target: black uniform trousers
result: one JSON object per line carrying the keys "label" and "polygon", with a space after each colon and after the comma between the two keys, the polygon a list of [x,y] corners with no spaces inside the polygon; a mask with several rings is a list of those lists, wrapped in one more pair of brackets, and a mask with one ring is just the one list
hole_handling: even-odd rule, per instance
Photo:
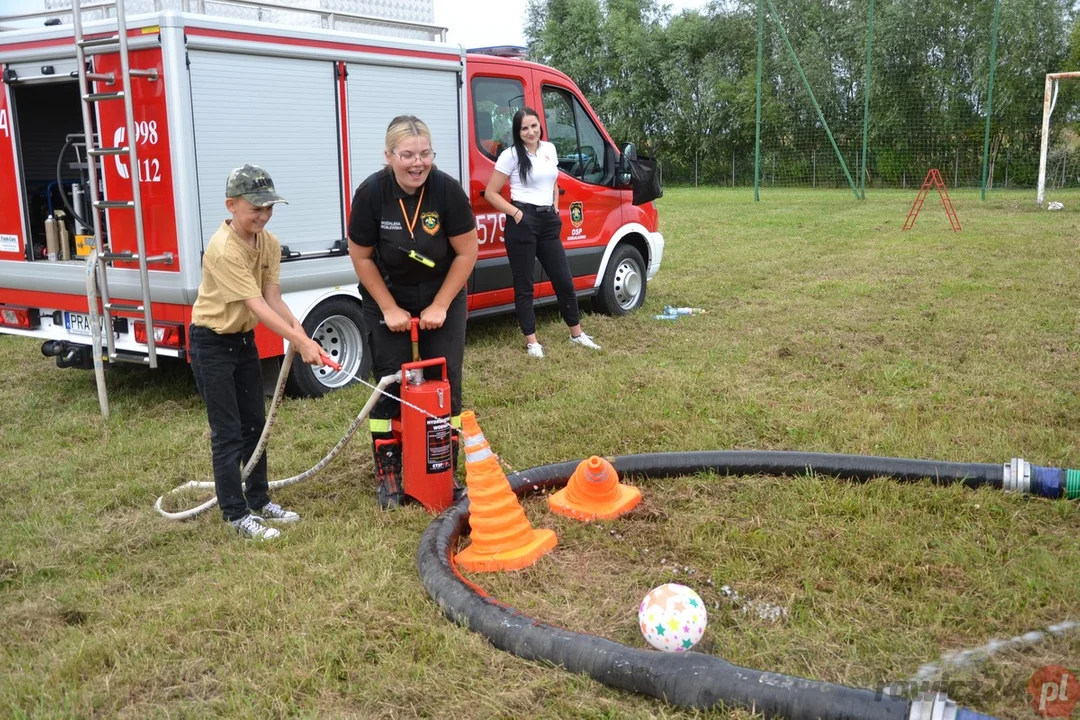
{"label": "black uniform trousers", "polygon": [[523,334],[527,336],[535,333],[535,315],[533,307],[534,291],[534,266],[537,259],[549,278],[557,297],[559,310],[566,325],[572,327],[580,323],[580,312],[566,255],[561,240],[561,218],[552,206],[537,206],[514,201],[513,205],[523,211],[521,223],[508,216],[504,233],[505,245],[514,283],[516,316]]}
{"label": "black uniform trousers", "polygon": [[211,436],[212,461],[217,499],[225,521],[233,521],[269,503],[266,452],[261,456],[247,480],[246,494],[241,481],[241,471],[254,453],[265,422],[265,403],[261,364],[253,331],[229,334],[219,334],[206,327],[191,325],[189,329],[189,350],[192,368],[198,390],[206,403]]}
{"label": "black uniform trousers", "polygon": [[[447,364],[447,376],[451,391],[451,417],[460,415],[462,407],[461,385],[467,311],[467,291],[463,288],[449,305],[443,327],[431,330],[419,330],[419,347],[421,360],[445,357]],[[412,361],[410,332],[393,332],[386,327],[381,309],[373,300],[367,300],[363,306],[373,360],[373,370],[376,380],[400,370],[402,364]],[[419,317],[422,310],[429,306],[441,287],[444,277],[426,283],[405,285],[388,284],[388,288],[398,305],[415,317]],[[370,418],[377,420],[391,419],[400,416],[400,405],[397,400],[381,395],[370,413]],[[425,368],[425,378],[441,378],[441,368]],[[386,392],[400,398],[400,384],[395,383],[386,388]]]}

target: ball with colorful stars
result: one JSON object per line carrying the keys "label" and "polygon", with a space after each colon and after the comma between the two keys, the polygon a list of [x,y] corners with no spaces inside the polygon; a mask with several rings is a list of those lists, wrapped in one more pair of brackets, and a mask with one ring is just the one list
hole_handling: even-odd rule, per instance
{"label": "ball with colorful stars", "polygon": [[652,589],[640,603],[638,615],[640,628],[646,640],[656,649],[667,652],[687,652],[701,639],[707,625],[707,614],[704,603],[698,594],[690,588],[676,583],[668,583]]}

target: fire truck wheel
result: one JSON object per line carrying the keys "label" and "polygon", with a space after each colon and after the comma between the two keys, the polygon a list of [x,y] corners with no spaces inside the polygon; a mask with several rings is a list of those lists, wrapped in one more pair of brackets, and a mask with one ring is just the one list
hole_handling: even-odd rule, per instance
{"label": "fire truck wheel", "polygon": [[646,268],[640,252],[634,247],[626,243],[622,243],[617,247],[612,255],[595,301],[598,308],[603,313],[616,316],[626,315],[644,303],[647,289]]}
{"label": "fire truck wheel", "polygon": [[372,367],[372,359],[368,345],[364,322],[360,306],[355,300],[339,297],[327,300],[310,312],[303,322],[304,329],[311,338],[318,342],[329,356],[341,365],[341,371],[336,371],[328,367],[317,368],[302,362],[298,357],[294,359],[286,386],[289,397],[320,397],[330,391],[356,382],[356,378],[369,379]]}

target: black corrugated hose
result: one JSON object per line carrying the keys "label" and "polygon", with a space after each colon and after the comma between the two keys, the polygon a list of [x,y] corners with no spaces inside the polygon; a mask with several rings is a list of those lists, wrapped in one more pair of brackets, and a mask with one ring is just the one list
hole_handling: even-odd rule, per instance
{"label": "black corrugated hose", "polygon": [[[539,622],[488,596],[461,576],[451,562],[457,536],[467,528],[468,503],[463,499],[435,519],[422,534],[416,563],[425,588],[449,619],[486,636],[496,647],[526,659],[550,663],[575,673],[582,673],[610,686],[658,698],[677,706],[702,709],[721,707],[751,709],[771,718],[838,720],[909,720],[913,701],[872,691],[739,667],[714,656],[695,652],[672,654],[633,648],[600,637],[574,632]],[[904,481],[930,480],[941,484],[962,483],[972,488],[987,485],[1002,487],[1003,465],[960,463],[835,454],[759,451],[703,451],[620,456],[610,459],[620,476],[655,478],[710,472],[726,475],[802,475],[810,472],[855,481],[887,476]],[[509,476],[511,487],[520,495],[563,487],[579,463],[571,461],[532,468]],[[984,717],[963,708],[954,717]]]}

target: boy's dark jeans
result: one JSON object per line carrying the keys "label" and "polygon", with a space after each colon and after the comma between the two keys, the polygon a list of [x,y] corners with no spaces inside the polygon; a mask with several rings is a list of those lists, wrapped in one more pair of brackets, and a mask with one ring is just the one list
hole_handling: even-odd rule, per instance
{"label": "boy's dark jeans", "polygon": [[519,224],[508,216],[504,234],[506,251],[512,274],[515,292],[515,311],[523,334],[527,336],[535,333],[535,316],[533,307],[534,291],[534,264],[538,259],[549,279],[557,296],[559,309],[566,326],[572,327],[580,323],[580,315],[572,277],[560,236],[562,223],[559,215],[550,208],[546,211],[538,211],[534,206],[521,203],[513,204],[523,211],[522,220]]}
{"label": "boy's dark jeans", "polygon": [[231,521],[243,517],[252,509],[263,508],[268,502],[267,456],[264,452],[248,478],[246,497],[241,482],[241,470],[253,454],[265,421],[265,408],[261,364],[253,333],[220,334],[201,326],[191,325],[189,329],[191,364],[198,389],[206,403],[211,436],[212,457],[216,493],[225,521]]}

